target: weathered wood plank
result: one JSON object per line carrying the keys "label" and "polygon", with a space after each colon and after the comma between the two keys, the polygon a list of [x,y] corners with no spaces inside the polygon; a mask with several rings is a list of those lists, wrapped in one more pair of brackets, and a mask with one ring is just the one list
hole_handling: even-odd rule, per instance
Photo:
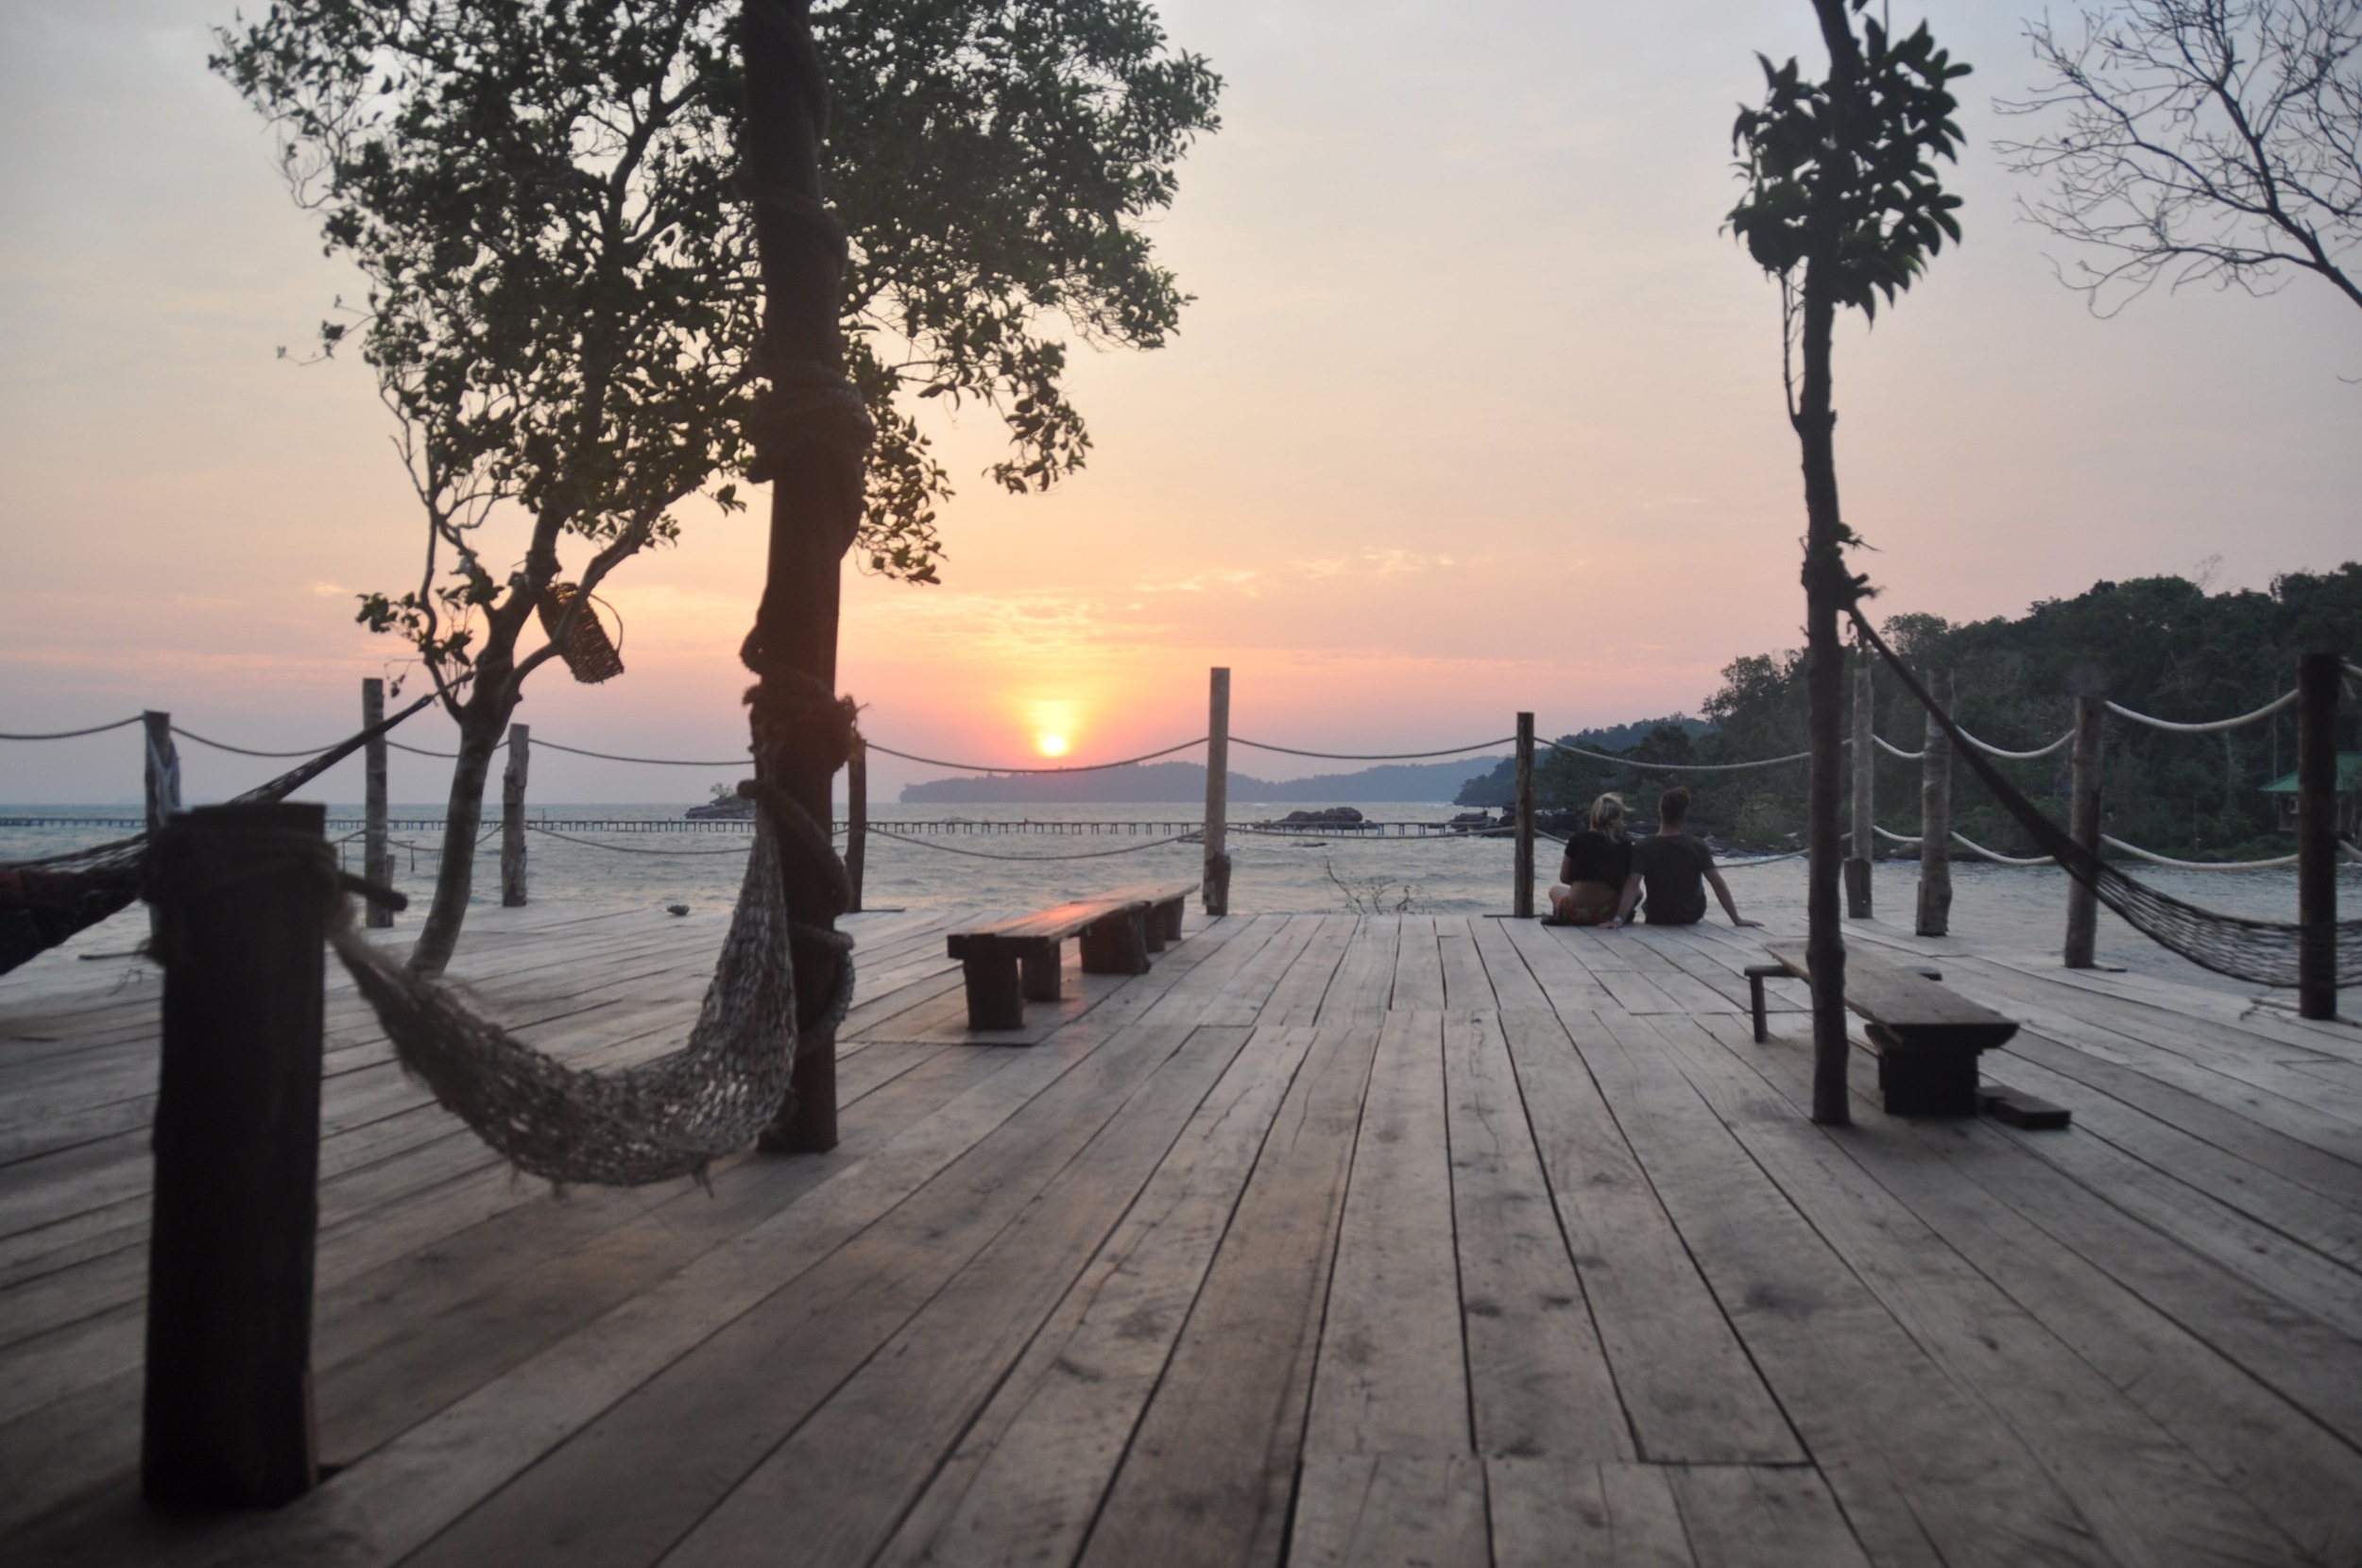
{"label": "weathered wood plank", "polygon": [[1707,1286],[1565,1029],[1554,1016],[1508,1013],[1501,1021],[1551,1196],[1641,1457],[1663,1462],[1801,1462],[1805,1453]]}
{"label": "weathered wood plank", "polygon": [[1456,1283],[1454,1219],[1443,1053],[1444,1014],[1398,1007],[1385,1017],[1372,1067],[1339,1235],[1304,1441],[1307,1458],[1348,1455],[1457,1456],[1474,1454],[1466,1369]]}
{"label": "weathered wood plank", "polygon": [[1315,1353],[1340,1214],[1378,1030],[1366,1023],[1323,1026],[1283,1102],[1164,1375],[1133,1438],[1079,1563],[1144,1568],[1162,1563],[1275,1563],[1283,1550]]}
{"label": "weathered wood plank", "polygon": [[1444,1048],[1460,1290],[1477,1451],[1483,1456],[1596,1461],[1630,1460],[1635,1455],[1631,1431],[1549,1196],[1498,1014],[1455,1011],[1445,1020]]}
{"label": "weathered wood plank", "polygon": [[1491,1568],[1483,1467],[1472,1455],[1340,1454],[1307,1452],[1287,1561],[1320,1568]]}
{"label": "weathered wood plank", "polygon": [[1675,1467],[1620,1462],[1600,1463],[1517,1457],[1493,1457],[1484,1461],[1495,1568],[1698,1568],[1670,1483]]}
{"label": "weathered wood plank", "polygon": [[1315,1035],[1310,1029],[1262,1030],[1250,1040],[1136,1203],[932,1482],[879,1560],[882,1566],[949,1560],[978,1565],[1071,1561],[1079,1550],[1138,1418],[1157,1384],[1280,1104]]}

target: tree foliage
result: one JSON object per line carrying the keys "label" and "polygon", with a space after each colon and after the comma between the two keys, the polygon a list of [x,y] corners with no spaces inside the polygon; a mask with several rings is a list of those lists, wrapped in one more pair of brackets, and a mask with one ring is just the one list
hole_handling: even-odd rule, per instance
{"label": "tree foliage", "polygon": [[2011,169],[2043,179],[2047,191],[2020,206],[2035,222],[2099,255],[2077,260],[2060,275],[2107,315],[2164,279],[2170,289],[2191,282],[2272,293],[2297,269],[2319,275],[2361,306],[2362,283],[2352,265],[2362,238],[2362,0],[2126,0],[2080,12],[2080,29],[2062,34],[2045,17],[2028,26],[2034,55],[2048,75],[2029,97],[1997,104],[2004,112],[2045,117],[2058,128],[2032,140],[1998,144]]}
{"label": "tree foliage", "polygon": [[[739,198],[737,7],[718,0],[278,0],[262,18],[219,32],[213,65],[279,129],[290,185],[320,217],[326,249],[353,259],[368,283],[364,302],[320,328],[323,353],[356,345],[378,377],[429,523],[428,565],[419,588],[364,599],[363,621],[405,635],[440,676],[465,674],[488,639],[513,636],[556,575],[561,539],[590,543],[585,588],[640,548],[676,534],[678,503],[701,488],[733,507],[759,367],[752,362],[761,307],[749,207]],[[1160,346],[1187,301],[1140,227],[1174,197],[1176,163],[1197,133],[1212,129],[1219,80],[1201,57],[1170,50],[1150,9],[1133,1],[843,0],[813,16],[835,102],[825,178],[852,250],[845,315],[855,376],[880,426],[856,558],[870,571],[921,584],[937,580],[937,509],[950,486],[913,410],[926,399],[981,402],[1005,422],[1013,451],[990,474],[1012,490],[1045,489],[1084,464],[1089,435],[1065,391],[1060,322],[1092,345]],[[531,517],[531,539],[513,567],[482,530],[508,503]],[[518,660],[518,677],[555,649]]]}
{"label": "tree foliage", "polygon": [[1958,104],[1947,84],[1971,70],[1936,46],[1925,22],[1897,43],[1875,18],[1865,18],[1858,74],[1815,82],[1803,79],[1795,58],[1777,67],[1758,54],[1768,91],[1762,107],[1741,107],[1732,131],[1748,194],[1728,216],[1728,227],[1765,270],[1786,281],[1821,247],[1828,251],[1834,302],[1874,317],[1881,296],[1890,303],[1918,277],[1947,236],[1958,242],[1960,198],[1943,191],[1928,157],[1956,161],[1962,135],[1951,116]]}

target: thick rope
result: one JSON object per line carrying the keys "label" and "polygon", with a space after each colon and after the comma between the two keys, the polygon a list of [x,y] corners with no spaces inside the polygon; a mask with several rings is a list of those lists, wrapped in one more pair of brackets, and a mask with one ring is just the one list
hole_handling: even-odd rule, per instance
{"label": "thick rope", "polygon": [[1805,760],[1811,755],[1808,751],[1752,761],[1716,764],[1643,761],[1627,757],[1598,752],[1558,741],[1543,741],[1537,739],[1537,743],[1558,750],[1601,761],[1648,771],[1717,773],[1743,771],[1774,766]]}
{"label": "thick rope", "polygon": [[103,733],[142,722],[143,715],[134,715],[118,721],[79,729],[59,732],[0,732],[0,741],[58,741]]}
{"label": "thick rope", "polygon": [[[1395,754],[1343,754],[1286,747],[1254,741],[1236,736],[1230,737],[1230,743],[1275,753],[1318,759],[1368,761],[1413,760],[1462,755],[1515,742],[1516,737],[1513,736],[1439,750]],[[1540,741],[1545,745],[1555,742]]]}
{"label": "thick rope", "polygon": [[871,835],[950,854],[995,861],[1018,862],[1040,862],[1094,859],[1134,853],[1165,845],[1200,841],[1200,834],[1179,835],[1106,849],[1059,854],[1022,855],[1001,854],[964,848],[922,838],[897,833],[873,827],[867,830]]}
{"label": "thick rope", "polygon": [[2300,693],[2293,690],[2256,709],[2243,715],[2209,722],[2184,723],[2166,720],[2140,713],[2112,701],[2105,702],[2106,709],[2118,716],[2163,731],[2190,734],[2215,732],[2239,727],[2270,716],[2294,703]]}
{"label": "thick rope", "polygon": [[1018,775],[1049,775],[1087,773],[1129,766],[1172,755],[1205,743],[1208,737],[1201,737],[1143,755],[1106,762],[1046,767],[1013,767],[981,763],[950,761],[918,756],[896,750],[873,741],[864,741],[868,750],[920,764],[949,768],[958,771]]}

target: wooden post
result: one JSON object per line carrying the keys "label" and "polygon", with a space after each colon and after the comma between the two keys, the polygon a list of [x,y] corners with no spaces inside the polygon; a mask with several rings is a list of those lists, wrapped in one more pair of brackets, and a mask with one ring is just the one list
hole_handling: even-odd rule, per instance
{"label": "wooden post", "polygon": [[[149,710],[144,712],[144,790],[146,830],[152,840],[168,819],[181,811],[180,767],[172,734],[170,713]],[[161,932],[161,915],[151,907],[149,918],[151,937]]]}
{"label": "wooden post", "polygon": [[847,913],[862,912],[867,824],[866,758],[865,741],[856,732],[851,743],[847,765],[847,848],[844,859],[850,893]]}
{"label": "wooden post", "polygon": [[1203,829],[1204,850],[1203,905],[1207,916],[1226,916],[1231,861],[1226,851],[1227,760],[1230,672],[1225,666],[1210,670],[1206,806]]}
{"label": "wooden post", "polygon": [[[1951,753],[1950,738],[1930,713],[1926,725],[1924,746],[1922,829],[1916,929],[1920,936],[1946,936],[1952,890],[1949,869]],[[1953,675],[1949,668],[1930,670],[1926,685],[1935,703],[1948,715],[1954,707]]]}
{"label": "wooden post", "polygon": [[2339,656],[2329,652],[2305,655],[2300,659],[2298,775],[2299,1012],[2306,1019],[2330,1019],[2337,1016],[2336,956],[2336,712],[2341,676]]}
{"label": "wooden post", "polygon": [[145,1492],[160,1502],[197,1506],[276,1507],[317,1482],[309,1362],[322,1053],[324,807],[272,803],[204,807],[175,818],[152,844],[151,873],[164,980],[159,1093],[153,1129],[154,1171],[142,1463]]}
{"label": "wooden post", "polygon": [[1521,920],[1534,916],[1534,715],[1529,711],[1516,714],[1515,767],[1515,843],[1514,863],[1513,916]]}
{"label": "wooden post", "polygon": [[[2096,855],[2098,851],[2101,827],[2101,781],[2104,758],[2105,697],[2097,692],[2077,696],[2072,761],[2069,831],[2076,841]],[[2063,965],[2070,968],[2090,968],[2096,965],[2097,897],[2093,890],[2078,878],[2068,878]]]}
{"label": "wooden post", "polygon": [[[383,734],[371,736],[365,745],[365,778],[363,874],[366,879],[380,886],[392,887],[394,870],[388,840],[388,746]],[[382,678],[371,677],[362,680],[362,727],[371,729],[383,723],[385,715],[385,684]],[[370,899],[366,902],[366,925],[370,928],[390,928],[394,922],[394,910]]]}
{"label": "wooden post", "polygon": [[1874,848],[1874,783],[1876,758],[1874,736],[1874,654],[1865,645],[1857,644],[1853,699],[1852,813],[1850,850],[1843,866],[1848,917],[1865,920],[1873,916],[1873,862]]}
{"label": "wooden post", "polygon": [[502,906],[522,907],[528,903],[526,821],[526,795],[529,762],[529,725],[514,722],[508,731],[508,757],[503,778],[503,832],[501,861]]}

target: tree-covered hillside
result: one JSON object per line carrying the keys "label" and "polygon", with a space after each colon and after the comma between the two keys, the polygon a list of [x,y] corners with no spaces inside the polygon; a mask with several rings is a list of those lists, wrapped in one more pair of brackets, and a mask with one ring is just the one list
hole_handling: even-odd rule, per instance
{"label": "tree-covered hillside", "polygon": [[[1883,622],[1888,640],[1919,670],[1946,664],[1955,672],[1960,721],[1974,736],[2008,749],[2032,749],[2072,727],[2074,696],[2094,690],[2133,710],[2177,721],[2211,720],[2257,708],[2292,686],[2298,655],[2325,649],[2362,657],[2362,563],[2350,562],[2325,573],[2293,572],[2273,580],[2270,589],[2215,592],[2178,575],[2098,583],[2076,598],[2040,602],[2024,617],[1952,624],[1931,615],[1901,614]],[[2296,719],[2289,711],[2225,734],[2182,736],[2112,718],[2103,801],[2107,831],[2136,844],[2195,858],[2248,858],[2286,852],[2265,784],[2295,768]],[[1716,727],[1703,734],[1659,725],[1627,752],[1637,759],[1732,762],[1802,752],[1806,744],[1802,650],[1737,658],[1701,709]],[[1806,769],[1802,761],[1755,773],[1686,775],[1705,827],[1750,844],[1782,844],[1804,828]],[[1669,777],[1550,753],[1536,787],[1545,807],[1573,807],[1610,788],[1632,794],[1642,817]],[[2006,853],[2027,853],[2031,846],[1970,771],[1955,763],[1954,823],[1959,832]],[[1877,760],[1878,822],[1900,833],[1917,832],[1920,764],[1880,755]],[[1922,746],[1925,715],[1883,668],[1876,684],[1877,732],[1908,751]],[[2069,764],[2064,752],[2035,762],[2003,764],[2026,793],[2064,811]],[[2341,716],[2340,749],[2355,750],[2360,724],[2351,706]]]}

